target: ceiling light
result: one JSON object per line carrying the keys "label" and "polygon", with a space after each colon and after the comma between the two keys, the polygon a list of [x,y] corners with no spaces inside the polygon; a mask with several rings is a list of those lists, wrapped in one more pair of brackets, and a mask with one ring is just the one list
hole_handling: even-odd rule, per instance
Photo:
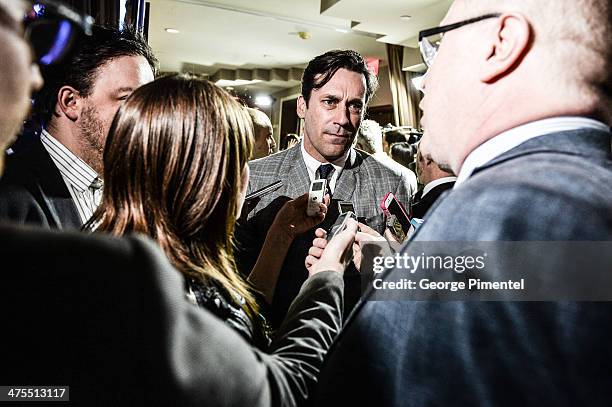
{"label": "ceiling light", "polygon": [[177,34],[181,32],[177,29],[173,28],[165,28],[165,31],[168,33],[173,34]]}
{"label": "ceiling light", "polygon": [[336,28],[335,31],[341,33],[345,34],[348,33],[348,30],[339,28]]}
{"label": "ceiling light", "polygon": [[413,17],[410,15],[401,15],[400,18],[401,20],[406,21],[410,20]]}
{"label": "ceiling light", "polygon": [[232,80],[220,79],[215,82],[215,84],[221,87],[228,87],[226,86],[236,87],[248,85],[258,83],[263,81],[259,80],[240,80],[242,79]]}
{"label": "ceiling light", "polygon": [[270,96],[264,95],[259,95],[261,96],[256,96],[255,100],[255,104],[259,106],[263,106],[263,107],[272,105],[272,99]]}

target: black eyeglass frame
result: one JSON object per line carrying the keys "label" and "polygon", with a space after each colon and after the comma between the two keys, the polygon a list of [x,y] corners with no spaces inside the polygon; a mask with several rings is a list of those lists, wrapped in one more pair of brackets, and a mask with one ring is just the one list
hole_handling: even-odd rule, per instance
{"label": "black eyeglass frame", "polygon": [[[487,19],[500,17],[502,13],[489,13],[484,15],[455,23],[424,30],[420,31],[419,34],[418,40],[422,58],[425,63],[428,67],[433,63],[433,58],[437,52],[437,48],[431,44],[426,38],[435,35],[440,34],[474,23]],[[427,54],[433,51],[433,56],[428,58]],[[427,42],[427,46],[423,45]]]}
{"label": "black eyeglass frame", "polygon": [[25,13],[23,19],[23,37],[29,43],[32,50],[33,59],[39,66],[54,65],[60,62],[73,46],[74,42],[79,40],[80,36],[92,36],[93,17],[86,14],[78,12],[60,2],[52,0],[37,0],[30,3],[29,9]]}
{"label": "black eyeglass frame", "polygon": [[[46,11],[45,15],[43,19],[54,18],[64,19],[80,29],[85,35],[90,36],[92,35],[92,27],[94,23],[94,19],[90,16],[86,14],[80,13],[69,7],[57,1],[51,0],[39,0],[31,3],[32,9],[37,3],[45,7]],[[36,23],[38,19],[28,19],[28,12],[24,18],[24,19],[24,24],[26,28],[29,24]]]}
{"label": "black eyeglass frame", "polygon": [[424,30],[419,32],[419,43],[423,38],[438,34],[441,34],[464,26],[470,24],[481,21],[487,19],[500,17],[503,14],[499,13],[490,13],[481,16],[462,21],[455,23]]}

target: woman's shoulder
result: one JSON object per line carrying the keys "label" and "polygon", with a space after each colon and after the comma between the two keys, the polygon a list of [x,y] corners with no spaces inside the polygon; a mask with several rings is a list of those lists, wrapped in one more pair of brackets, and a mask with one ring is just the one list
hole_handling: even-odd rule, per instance
{"label": "woman's shoulder", "polygon": [[186,294],[189,301],[198,306],[206,309],[230,326],[235,330],[249,342],[259,347],[266,346],[268,341],[267,336],[258,332],[259,331],[251,319],[240,305],[245,301],[242,297],[235,293],[230,294],[219,285],[212,281],[199,281],[189,278],[186,281]]}

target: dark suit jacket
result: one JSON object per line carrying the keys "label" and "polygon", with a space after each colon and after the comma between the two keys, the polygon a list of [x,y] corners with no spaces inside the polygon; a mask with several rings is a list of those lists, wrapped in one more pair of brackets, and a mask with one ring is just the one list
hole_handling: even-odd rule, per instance
{"label": "dark suit jacket", "polygon": [[442,194],[446,191],[450,189],[454,186],[454,181],[450,181],[438,185],[434,187],[423,197],[421,197],[422,190],[419,191],[415,197],[413,202],[410,207],[410,216],[416,218],[423,219],[426,213]]}
{"label": "dark suit jacket", "polygon": [[[263,245],[267,233],[278,211],[287,200],[299,197],[309,190],[310,182],[307,169],[302,156],[300,145],[262,159],[254,160],[249,163],[251,173],[248,190],[248,194],[281,179],[284,183],[281,188],[263,197],[248,217],[248,221],[239,225],[236,232],[238,246],[237,257],[239,269],[244,275],[248,275],[255,263]],[[387,192],[393,192],[401,203],[409,205],[411,185],[400,172],[392,169],[381,163],[368,154],[358,150],[352,150],[351,164],[345,167],[337,181],[331,205],[325,220],[319,227],[328,228],[334,223],[338,215],[338,201],[352,202],[357,215],[370,226],[382,233],[384,229],[384,217],[379,204]],[[278,326],[286,314],[288,308],[308,274],[304,264],[305,258],[314,238],[316,228],[295,238],[288,252],[280,274],[269,316],[272,324]],[[361,293],[359,276],[354,268],[345,272],[345,311],[350,310],[357,301]]]}
{"label": "dark suit jacket", "polygon": [[186,301],[182,277],[172,268],[159,249],[147,240],[135,237],[122,239],[73,233],[18,228],[0,225],[0,257],[2,261],[2,282],[0,289],[2,334],[0,382],[6,385],[69,385],[72,405],[97,406],[292,406],[304,401],[314,383],[325,352],[340,328],[343,284],[341,276],[334,272],[323,272],[312,277],[304,285],[277,337],[274,347],[267,354],[251,346],[234,330],[207,311]]}
{"label": "dark suit jacket", "polygon": [[[317,406],[325,406],[340,402],[345,405],[417,406],[526,406],[549,406],[609,405],[612,397],[612,325],[612,303],[559,302],[363,301],[358,307],[330,352],[320,378]],[[477,170],[464,184],[450,192],[429,214],[425,222],[416,232],[414,241],[491,241],[612,240],[612,163],[610,153],[610,134],[592,130],[580,130],[547,135],[530,140],[496,158]],[[540,274],[544,285],[563,279],[564,267],[550,269],[543,265]],[[394,277],[398,270],[391,270],[386,278]],[[558,258],[555,265],[564,264],[563,258]],[[410,242],[403,251],[410,252]]]}
{"label": "dark suit jacket", "polygon": [[31,224],[54,229],[79,229],[82,223],[76,207],[60,173],[41,142],[38,140],[31,143],[27,148],[7,157],[5,171],[0,181],[0,220],[6,220],[21,224]]}

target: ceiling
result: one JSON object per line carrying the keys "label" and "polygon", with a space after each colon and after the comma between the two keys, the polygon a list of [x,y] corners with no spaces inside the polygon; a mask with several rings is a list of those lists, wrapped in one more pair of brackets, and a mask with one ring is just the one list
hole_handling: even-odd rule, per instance
{"label": "ceiling", "polygon": [[[303,68],[310,59],[331,49],[354,49],[366,57],[380,58],[384,66],[386,57],[385,43],[415,47],[418,30],[438,25],[453,0],[215,0],[149,0],[151,4],[149,28],[149,42],[160,61],[162,71],[204,73],[212,76],[222,68],[241,71],[240,79],[250,80],[253,68],[264,68],[255,72],[254,77],[270,76],[274,79],[243,86],[272,92],[295,86],[299,83],[299,76],[289,68]],[[165,32],[166,27],[179,30],[178,35]],[[300,32],[307,33],[308,40],[300,38]],[[402,14],[411,16],[409,20],[401,19]]]}

